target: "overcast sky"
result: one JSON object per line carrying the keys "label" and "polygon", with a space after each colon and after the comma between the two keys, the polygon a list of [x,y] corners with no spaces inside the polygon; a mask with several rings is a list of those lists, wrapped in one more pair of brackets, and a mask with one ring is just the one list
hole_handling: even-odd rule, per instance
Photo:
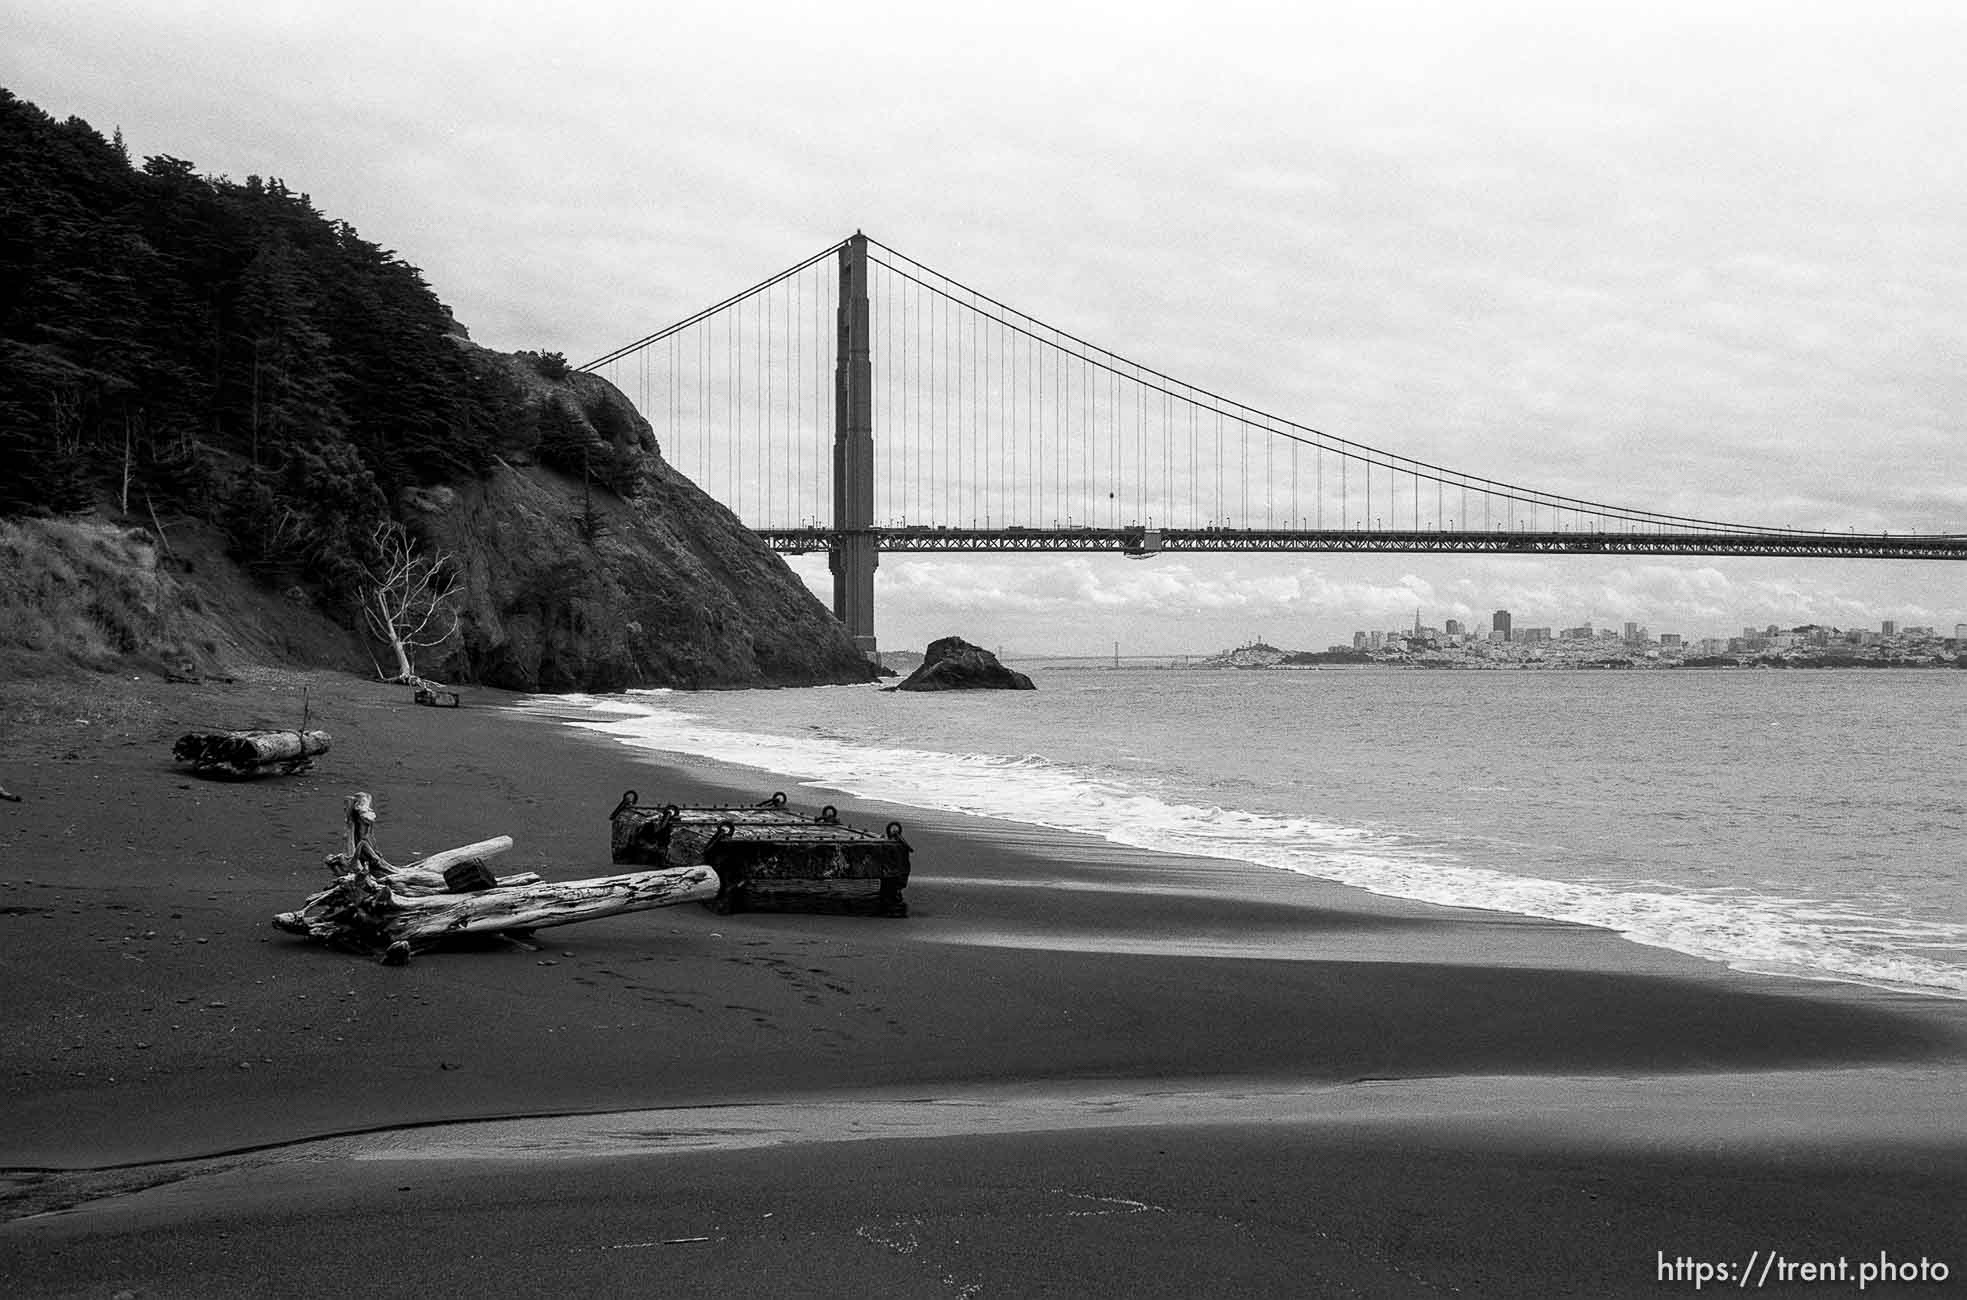
{"label": "overcast sky", "polygon": [[[211,173],[276,175],[421,269],[481,344],[598,356],[860,229],[1043,320],[1246,403],[1396,453],[1535,488],[1707,518],[1833,529],[1966,532],[1967,168],[1957,137],[1967,117],[1967,8],[1954,3],[1339,4],[718,4],[4,0],[0,83],[52,113],[123,131],[135,156],[172,153]],[[1703,636],[1765,623],[1967,622],[1967,566],[1935,563],[1310,556],[883,557],[877,599],[884,647],[915,646],[952,631],[1007,649],[1205,651],[1263,636],[1286,647],[1320,646],[1363,629],[1512,610],[1519,625],[1624,622]],[[823,589],[823,560],[800,566]]]}

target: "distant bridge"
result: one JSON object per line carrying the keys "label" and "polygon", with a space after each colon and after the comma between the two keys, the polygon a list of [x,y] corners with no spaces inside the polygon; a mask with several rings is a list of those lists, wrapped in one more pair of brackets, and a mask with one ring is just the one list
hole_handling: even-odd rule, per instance
{"label": "distant bridge", "polygon": [[858,233],[720,302],[586,364],[635,399],[671,461],[782,553],[828,552],[834,580],[833,609],[866,651],[875,646],[874,578],[879,552],[1088,551],[1146,557],[1165,552],[1409,552],[1479,554],[1761,556],[1922,560],[1967,560],[1967,536],[1811,531],[1707,520],[1549,493],[1415,460],[1274,416],[1129,360],[1003,304]]}
{"label": "distant bridge", "polygon": [[[882,552],[1001,551],[1108,551],[1141,559],[1164,552],[1400,552],[1533,554],[1771,556],[1827,558],[1967,559],[1967,537],[1804,532],[1714,533],[1473,532],[1469,531],[1221,528],[1182,529],[1008,526],[983,528],[916,525],[865,529]],[[756,530],[775,550],[789,554],[833,550],[840,530],[814,527]]]}

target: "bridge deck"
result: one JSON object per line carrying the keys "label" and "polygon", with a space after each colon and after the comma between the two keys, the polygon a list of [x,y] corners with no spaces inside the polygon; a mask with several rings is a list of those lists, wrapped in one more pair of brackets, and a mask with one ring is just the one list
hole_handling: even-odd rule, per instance
{"label": "bridge deck", "polygon": [[[1420,530],[1148,529],[1140,527],[960,528],[919,526],[875,527],[853,534],[873,536],[878,550],[887,552],[1036,551],[1115,552],[1140,557],[1166,552],[1389,552],[1761,556],[1941,560],[1967,560],[1967,535],[1906,535],[1761,532],[1537,532]],[[758,530],[775,551],[791,554],[833,550],[846,532],[822,528]]]}

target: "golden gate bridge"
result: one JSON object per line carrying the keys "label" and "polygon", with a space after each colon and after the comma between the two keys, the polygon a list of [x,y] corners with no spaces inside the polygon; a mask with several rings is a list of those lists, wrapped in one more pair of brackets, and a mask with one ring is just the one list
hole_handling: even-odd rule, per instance
{"label": "golden gate bridge", "polygon": [[1332,551],[1967,559],[1967,536],[1841,532],[1780,528],[1696,518],[1546,492],[1402,456],[1259,410],[1117,354],[1024,313],[859,233],[717,303],[583,365],[629,395],[652,425],[666,458],[781,553],[828,552],[835,612],[866,651],[874,649],[874,576],[880,551],[1106,551],[1141,557],[1168,552]]}

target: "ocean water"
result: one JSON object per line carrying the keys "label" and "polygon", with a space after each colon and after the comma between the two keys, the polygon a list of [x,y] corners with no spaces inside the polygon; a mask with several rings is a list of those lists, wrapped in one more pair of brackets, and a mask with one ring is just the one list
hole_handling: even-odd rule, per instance
{"label": "ocean water", "polygon": [[1395,896],[1583,923],[1740,968],[1967,998],[1967,749],[1961,730],[1967,673],[1936,671],[1425,672],[1408,670],[1232,671],[1032,665],[1037,693],[905,694],[855,687],[555,698],[552,709],[633,746],[744,764],[795,778],[812,804],[827,790],[1100,836],[1133,847],[1254,863]]}

